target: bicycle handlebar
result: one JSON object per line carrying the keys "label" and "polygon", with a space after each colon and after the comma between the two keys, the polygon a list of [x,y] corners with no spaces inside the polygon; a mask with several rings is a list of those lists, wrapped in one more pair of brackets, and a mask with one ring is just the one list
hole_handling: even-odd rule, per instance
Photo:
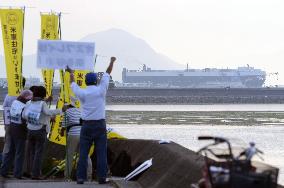
{"label": "bicycle handlebar", "polygon": [[224,138],[220,137],[205,136],[200,136],[199,135],[198,140],[214,140],[216,142],[227,142],[229,141]]}
{"label": "bicycle handlebar", "polygon": [[[228,145],[229,153],[229,157],[230,155],[232,159],[233,157],[233,155],[231,146],[230,142],[226,139],[221,137],[205,136],[200,136],[199,135],[198,140],[214,140],[214,144],[213,145],[219,144],[221,143],[225,143]],[[203,148],[204,149],[208,149],[209,144],[207,147]]]}
{"label": "bicycle handlebar", "polygon": [[215,138],[211,136],[200,136],[199,135],[198,140],[213,140]]}

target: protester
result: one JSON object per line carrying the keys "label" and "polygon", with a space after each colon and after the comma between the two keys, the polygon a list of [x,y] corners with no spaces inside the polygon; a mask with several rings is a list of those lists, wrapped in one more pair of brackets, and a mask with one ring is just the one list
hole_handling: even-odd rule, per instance
{"label": "protester", "polygon": [[10,113],[10,131],[11,141],[9,149],[9,152],[5,155],[4,156],[2,161],[1,172],[2,177],[7,177],[10,168],[14,158],[15,156],[14,167],[14,177],[20,179],[22,178],[22,173],[25,151],[25,146],[27,135],[27,130],[26,123],[22,118],[22,113],[27,101],[31,100],[33,95],[33,93],[29,90],[25,90],[21,92],[19,97],[15,100],[13,102],[11,106]]}
{"label": "protester", "polygon": [[[28,146],[29,145],[28,143],[28,139],[26,139],[25,150],[25,157],[23,171],[23,176],[29,178],[30,178],[31,175],[29,174],[31,174],[32,164],[30,164],[31,159],[30,161],[31,156],[30,153]],[[29,90],[33,92],[35,91],[38,86],[34,85],[30,87]]]}
{"label": "protester", "polygon": [[[9,151],[11,140],[9,127],[10,123],[10,108],[12,104],[13,101],[17,99],[17,96],[11,96],[7,94],[5,97],[3,104],[4,113],[3,114],[4,123],[5,135],[4,145],[2,153],[3,158]],[[23,76],[22,82],[22,86],[24,89],[26,81],[26,80]]]}
{"label": "protester", "polygon": [[47,105],[44,99],[46,95],[46,89],[42,86],[38,86],[33,89],[33,99],[29,102],[27,104],[23,112],[23,118],[27,120],[28,136],[29,151],[31,155],[31,159],[30,164],[32,164],[32,169],[31,173],[32,179],[40,179],[41,171],[42,155],[44,147],[45,142],[47,138],[47,130],[49,130],[50,122],[50,118],[58,114],[61,114],[64,109],[60,110],[61,109],[50,110]]}
{"label": "protester", "polygon": [[77,170],[77,184],[82,184],[86,181],[87,177],[87,160],[90,148],[94,141],[95,144],[95,150],[97,159],[96,163],[97,171],[97,177],[99,184],[107,183],[106,176],[107,178],[107,137],[106,133],[105,110],[105,100],[110,78],[110,74],[112,70],[116,57],[111,57],[110,63],[99,84],[97,84],[97,73],[89,73],[85,75],[85,80],[87,87],[84,89],[80,88],[74,81],[74,71],[69,68],[68,67],[66,71],[70,72],[70,76],[71,88],[76,96],[80,101],[82,112],[82,126],[80,136],[80,152],[78,165]]}
{"label": "protester", "polygon": [[[73,160],[75,152],[79,153],[79,144],[81,128],[81,113],[80,109],[75,107],[75,103],[77,99],[73,97],[71,97],[71,103],[66,110],[63,122],[64,122],[63,125],[65,125],[62,130],[66,130],[67,137],[66,150],[66,161],[65,170],[64,174],[66,179],[72,179],[71,174],[72,176],[73,164]],[[92,175],[92,165],[90,157],[88,157],[88,177],[92,178],[91,177]]]}

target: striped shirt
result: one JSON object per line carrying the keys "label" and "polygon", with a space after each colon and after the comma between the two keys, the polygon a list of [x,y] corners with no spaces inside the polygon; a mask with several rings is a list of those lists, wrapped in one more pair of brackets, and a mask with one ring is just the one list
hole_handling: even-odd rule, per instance
{"label": "striped shirt", "polygon": [[76,108],[70,108],[66,110],[66,119],[67,127],[72,125],[76,125],[80,124],[81,113],[80,109]]}
{"label": "striped shirt", "polygon": [[75,125],[79,125],[80,123],[81,113],[80,109],[76,108],[71,108],[67,109],[65,113],[66,115],[66,127],[72,126],[68,132],[68,135],[80,135],[81,127],[82,126],[73,126]]}
{"label": "striped shirt", "polygon": [[68,135],[73,135],[80,136],[81,128],[81,126],[73,126],[73,128],[72,126],[68,132]]}

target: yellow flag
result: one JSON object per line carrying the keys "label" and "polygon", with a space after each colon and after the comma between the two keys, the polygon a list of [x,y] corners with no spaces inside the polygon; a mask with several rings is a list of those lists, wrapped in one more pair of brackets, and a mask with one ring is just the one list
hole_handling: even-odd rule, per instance
{"label": "yellow flag", "polygon": [[[50,40],[58,40],[59,38],[59,15],[58,15],[54,13],[49,13],[51,14],[41,14],[41,39]],[[42,72],[43,77],[45,85],[47,92],[47,97],[52,95],[52,91],[54,74],[54,70],[50,69],[43,69]]]}
{"label": "yellow flag", "polygon": [[[71,103],[70,96],[74,97],[75,96],[70,87],[70,74],[67,72],[62,71],[64,70],[60,70],[61,87],[60,90],[60,97],[57,103],[57,108],[61,108],[64,106],[64,102],[65,104],[69,104]],[[66,135],[60,135],[62,124],[66,123],[66,121],[63,116],[58,115],[57,117],[56,115],[55,121],[52,125],[50,134],[49,135],[49,140],[52,142],[63,145],[66,145]],[[76,70],[74,74],[75,76],[75,81],[78,85],[82,87],[86,87],[85,82],[85,75],[88,71],[78,71]],[[77,99],[75,102],[76,107],[80,107],[80,103]],[[66,134],[66,133],[67,132],[63,133]]]}
{"label": "yellow flag", "polygon": [[[71,98],[69,97],[74,97],[72,98],[76,99],[74,94],[71,89],[70,84],[70,76],[69,72],[65,72],[64,77],[64,81],[65,99],[65,103],[70,104],[71,102]],[[75,82],[82,88],[84,88],[86,87],[85,80],[85,75],[89,72],[87,71],[75,70],[74,73]],[[77,100],[73,102],[75,102],[75,106],[78,108],[80,107],[80,103],[78,99]]]}
{"label": "yellow flag", "polygon": [[[55,13],[50,13],[46,14],[41,14],[41,39],[50,40],[59,40],[59,25],[60,21],[59,19],[59,15]],[[66,141],[65,138],[60,136],[60,130],[61,124],[63,121],[63,116],[59,115],[55,116],[55,121],[56,122],[52,123],[51,130],[49,136],[49,140],[56,143],[64,145]],[[54,74],[54,70],[52,69],[42,69],[42,73],[47,93],[47,97],[52,95],[53,82]],[[64,105],[64,79],[64,72],[62,69],[60,72],[61,85],[59,98],[57,102],[56,108],[61,109]]]}
{"label": "yellow flag", "polygon": [[[90,71],[76,70],[74,72],[75,83],[76,81],[77,85],[81,87],[81,88],[85,88],[86,87],[85,80],[85,75]],[[69,84],[65,87],[69,90],[68,94],[69,92],[70,97],[74,97],[75,101],[73,102],[75,102],[75,106],[78,108],[80,108],[80,101],[76,98],[74,93],[72,91],[70,86],[70,81],[68,82]],[[71,100],[70,101],[71,103]]]}
{"label": "yellow flag", "polygon": [[[65,121],[64,116],[58,115],[55,118],[55,122],[52,124],[49,136],[49,140],[52,142],[63,145],[66,145],[66,137],[60,135],[61,130],[61,126],[63,122],[64,124],[66,120]],[[59,101],[58,99],[57,104],[56,108],[58,109],[61,109],[64,105],[65,92],[64,83],[64,71],[62,70],[60,70],[60,75],[61,83]]]}
{"label": "yellow flag", "polygon": [[8,94],[11,96],[18,96],[22,88],[22,63],[23,55],[22,57],[23,47],[23,41],[24,19],[24,9],[0,9],[0,14],[3,40],[5,57],[6,66],[6,70],[8,85]]}

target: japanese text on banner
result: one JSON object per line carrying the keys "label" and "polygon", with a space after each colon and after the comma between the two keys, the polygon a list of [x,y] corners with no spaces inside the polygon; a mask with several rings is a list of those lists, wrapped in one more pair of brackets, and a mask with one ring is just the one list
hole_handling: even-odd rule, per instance
{"label": "japanese text on banner", "polygon": [[[41,14],[41,39],[50,40],[58,40],[59,38],[59,15],[55,14]],[[54,74],[54,70],[52,69],[42,69],[42,72],[43,78],[47,92],[47,97],[51,96],[52,95],[52,91]]]}
{"label": "japanese text on banner", "polygon": [[23,56],[22,58],[23,46],[23,39],[24,17],[24,9],[0,9],[0,14],[3,40],[5,57],[6,69],[7,78],[8,84],[8,94],[11,96],[18,96],[22,88],[22,62]]}

